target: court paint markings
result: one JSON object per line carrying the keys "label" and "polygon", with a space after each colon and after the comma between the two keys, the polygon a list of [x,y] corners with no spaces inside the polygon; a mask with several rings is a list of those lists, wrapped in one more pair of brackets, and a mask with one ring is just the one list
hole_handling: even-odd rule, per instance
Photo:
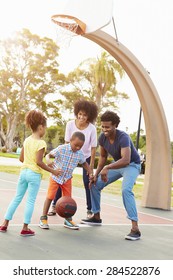
{"label": "court paint markings", "polygon": [[[97,227],[95,228],[110,226],[129,226],[129,224],[107,224],[105,223],[101,225],[91,225],[76,223],[80,226],[78,227]],[[145,227],[143,226],[152,227],[163,227],[161,226],[173,227],[173,224],[139,224],[139,226]],[[11,224],[10,222],[10,228],[11,226],[14,227],[20,227],[24,225],[22,224]],[[63,224],[50,224],[51,228],[53,226],[57,227],[65,225]],[[39,227],[39,224],[30,224],[30,226]]]}
{"label": "court paint markings", "polygon": [[[138,213],[146,215],[151,217],[158,218],[169,221],[173,221],[172,219],[170,219],[166,218],[151,214],[139,211],[138,212]],[[111,205],[107,203],[102,202],[104,203],[101,204],[108,206],[109,206],[123,210],[125,209],[122,207]],[[7,182],[14,184],[18,184],[12,181],[9,181],[1,179],[0,180],[0,181]],[[5,190],[16,191],[13,189],[4,189],[0,188],[0,191],[4,191],[2,190],[7,191]],[[43,192],[47,192],[47,190],[42,188],[41,187],[39,191]],[[73,197],[81,199],[85,200],[86,199],[81,197],[75,196]]]}
{"label": "court paint markings", "polygon": [[[151,217],[158,218],[169,221],[172,221],[173,223],[173,220],[171,219],[166,218],[151,214],[139,211],[138,212],[138,213],[146,215]],[[124,207],[117,206],[102,202],[104,203],[101,204],[108,206],[109,206],[123,210],[124,210]],[[77,198],[85,200],[84,198],[75,196]]]}
{"label": "court paint markings", "polygon": [[0,179],[0,181],[8,183],[15,184],[17,185],[17,182],[10,181],[6,180]]}

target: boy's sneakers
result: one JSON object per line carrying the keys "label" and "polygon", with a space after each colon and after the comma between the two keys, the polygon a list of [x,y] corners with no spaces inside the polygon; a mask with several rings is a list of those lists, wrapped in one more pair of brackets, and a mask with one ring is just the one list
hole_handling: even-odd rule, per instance
{"label": "boy's sneakers", "polygon": [[70,217],[69,219],[65,219],[64,223],[64,227],[74,230],[78,230],[79,228],[79,226],[74,223]]}
{"label": "boy's sneakers", "polygon": [[47,216],[41,216],[40,219],[39,227],[43,229],[49,229],[49,226],[47,220]]}
{"label": "boy's sneakers", "polygon": [[35,234],[35,232],[30,229],[26,230],[22,230],[20,233],[20,235],[25,237],[28,236],[34,236]]}
{"label": "boy's sneakers", "polygon": [[97,219],[93,217],[95,216],[92,217],[88,219],[82,219],[81,222],[82,224],[86,224],[91,225],[98,226],[102,225],[102,220],[101,219]]}
{"label": "boy's sneakers", "polygon": [[93,215],[92,211],[91,210],[87,210],[87,219],[91,218]]}
{"label": "boy's sneakers", "polygon": [[52,216],[56,215],[56,210],[54,205],[52,205],[52,208],[50,212],[48,212],[47,216],[48,214],[48,216]]}
{"label": "boy's sneakers", "polygon": [[0,226],[0,232],[6,233],[5,232],[7,231],[7,227],[5,226]]}
{"label": "boy's sneakers", "polygon": [[125,236],[126,241],[127,240],[133,240],[131,241],[139,240],[141,236],[141,234],[139,230],[136,231],[132,230],[131,231],[128,235]]}

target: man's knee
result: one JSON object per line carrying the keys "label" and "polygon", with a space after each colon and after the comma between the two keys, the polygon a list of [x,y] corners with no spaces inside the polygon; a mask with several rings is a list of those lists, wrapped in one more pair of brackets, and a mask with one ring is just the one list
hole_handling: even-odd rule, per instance
{"label": "man's knee", "polygon": [[94,189],[100,192],[103,188],[104,188],[105,184],[103,181],[99,180],[98,180],[95,185],[92,185],[92,189],[96,188]]}

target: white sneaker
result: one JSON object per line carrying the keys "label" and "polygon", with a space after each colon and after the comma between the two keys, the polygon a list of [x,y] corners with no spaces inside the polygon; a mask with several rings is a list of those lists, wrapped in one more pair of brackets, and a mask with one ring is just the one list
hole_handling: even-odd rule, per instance
{"label": "white sneaker", "polygon": [[41,216],[39,224],[39,227],[43,229],[49,229],[49,226],[47,220],[47,216]]}

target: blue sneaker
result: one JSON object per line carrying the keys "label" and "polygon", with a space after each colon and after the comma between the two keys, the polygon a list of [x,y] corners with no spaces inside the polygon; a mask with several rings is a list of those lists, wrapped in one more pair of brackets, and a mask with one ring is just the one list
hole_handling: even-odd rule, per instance
{"label": "blue sneaker", "polygon": [[64,223],[64,227],[74,230],[78,230],[79,228],[79,226],[74,223],[71,218],[67,218],[69,219],[65,219]]}

